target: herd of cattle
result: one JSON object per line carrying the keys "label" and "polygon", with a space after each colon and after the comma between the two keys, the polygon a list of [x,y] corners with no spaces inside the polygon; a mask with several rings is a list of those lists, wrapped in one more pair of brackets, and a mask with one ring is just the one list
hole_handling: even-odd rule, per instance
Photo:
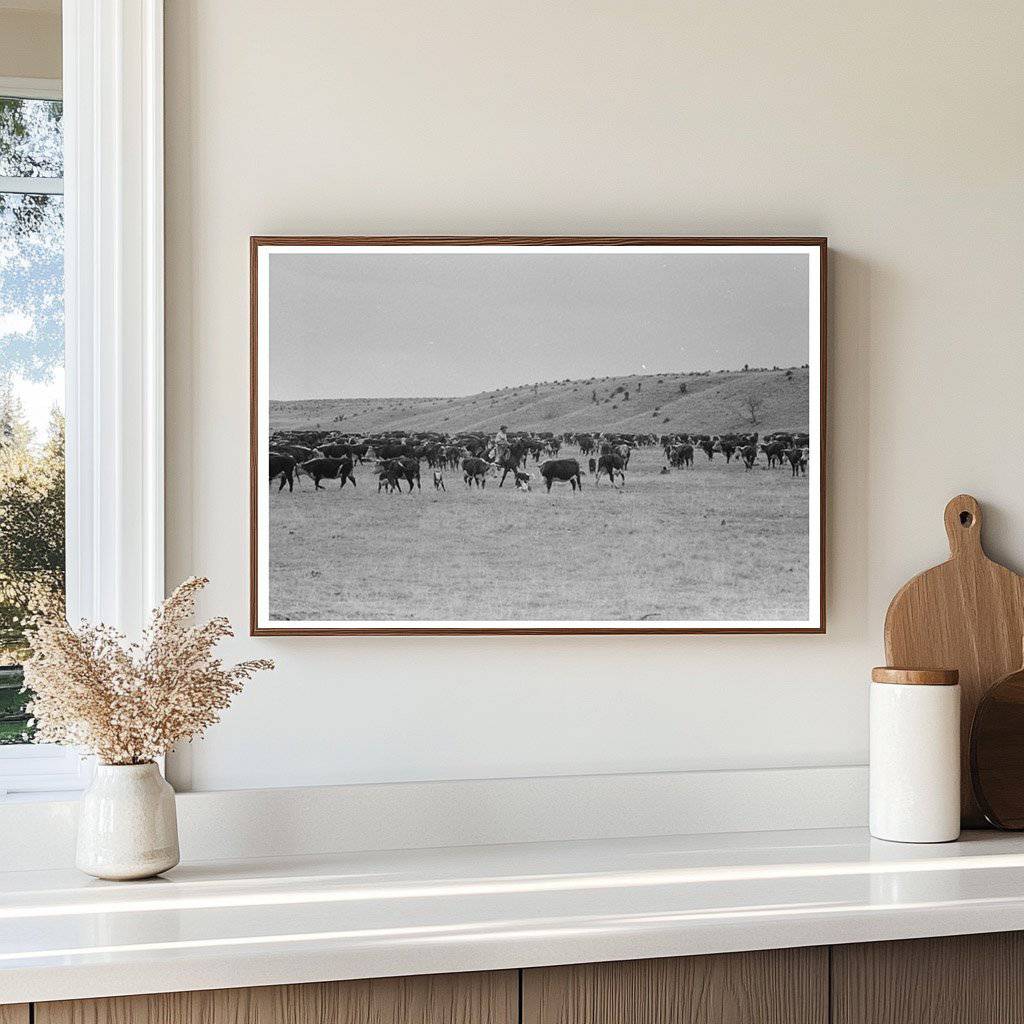
{"label": "herd of cattle", "polygon": [[[702,452],[710,463],[720,453],[728,465],[735,459],[749,472],[763,455],[768,469],[789,465],[793,477],[806,473],[809,456],[809,434],[800,432],[721,434],[674,433],[665,435],[600,432],[510,432],[506,445],[497,445],[492,434],[389,431],[368,436],[345,434],[335,431],[278,431],[270,438],[269,481],[280,480],[279,491],[287,484],[290,490],[305,475],[321,490],[323,480],[339,480],[341,489],[349,482],[356,487],[355,466],[370,462],[380,492],[400,493],[403,480],[410,491],[421,486],[421,465],[430,469],[435,490],[445,491],[445,471],[461,472],[465,486],[484,488],[488,478],[500,476],[499,487],[511,476],[513,485],[523,492],[531,489],[530,459],[549,492],[554,482],[569,482],[573,491],[582,491],[583,465],[598,484],[604,475],[610,482],[624,484],[632,453],[639,448],[662,447],[667,464],[660,472],[668,475],[670,468],[693,469],[695,453]],[[562,456],[563,449],[576,447],[580,458]]]}

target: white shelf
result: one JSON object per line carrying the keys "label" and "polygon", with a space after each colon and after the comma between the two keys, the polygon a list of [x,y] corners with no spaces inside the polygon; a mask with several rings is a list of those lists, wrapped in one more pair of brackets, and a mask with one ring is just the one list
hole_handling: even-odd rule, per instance
{"label": "white shelf", "polygon": [[859,829],[535,843],[208,862],[181,866],[159,880],[123,885],[93,881],[71,870],[0,872],[0,1003],[530,966],[1024,929],[1024,836],[969,832],[958,844],[905,846],[872,841]]}

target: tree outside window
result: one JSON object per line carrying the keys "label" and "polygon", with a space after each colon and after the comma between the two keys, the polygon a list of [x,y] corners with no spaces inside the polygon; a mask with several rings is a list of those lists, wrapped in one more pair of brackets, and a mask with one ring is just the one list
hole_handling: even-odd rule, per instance
{"label": "tree outside window", "polygon": [[63,246],[64,236],[62,103],[53,100],[0,97],[0,745],[30,741],[32,728],[24,707],[27,695],[21,692],[21,662],[31,649],[30,617],[43,601],[63,598],[65,573],[63,369],[64,343]]}

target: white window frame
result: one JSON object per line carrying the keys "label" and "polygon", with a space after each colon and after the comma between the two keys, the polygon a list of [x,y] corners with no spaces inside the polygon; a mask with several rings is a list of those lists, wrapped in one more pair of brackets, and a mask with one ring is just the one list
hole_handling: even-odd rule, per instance
{"label": "white window frame", "polygon": [[[163,223],[163,0],[63,0],[63,79],[56,89],[63,92],[65,231],[66,496],[67,602],[69,620],[99,620],[137,636],[150,610],[164,597]],[[92,763],[60,748],[28,745],[0,750],[0,799],[58,798],[82,789],[91,777]],[[36,82],[38,89],[50,89],[51,99],[54,83]]]}

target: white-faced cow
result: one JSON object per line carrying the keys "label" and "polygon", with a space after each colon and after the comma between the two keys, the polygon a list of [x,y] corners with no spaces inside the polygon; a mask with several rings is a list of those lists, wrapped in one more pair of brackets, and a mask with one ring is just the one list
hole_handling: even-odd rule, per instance
{"label": "white-faced cow", "polygon": [[576,459],[565,458],[545,461],[540,467],[540,473],[545,482],[547,492],[550,492],[553,482],[570,482],[573,492],[582,491],[581,471],[579,463]]}
{"label": "white-faced cow", "polygon": [[599,483],[602,475],[606,474],[614,487],[616,474],[625,485],[625,461],[619,454],[604,454],[599,457],[595,481],[595,485]]}

